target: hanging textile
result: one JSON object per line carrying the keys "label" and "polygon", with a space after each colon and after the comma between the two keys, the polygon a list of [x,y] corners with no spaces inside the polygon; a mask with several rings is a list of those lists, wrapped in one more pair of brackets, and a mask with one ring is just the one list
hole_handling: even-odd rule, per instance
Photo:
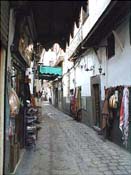
{"label": "hanging textile", "polygon": [[102,129],[106,128],[107,124],[108,124],[109,116],[109,102],[110,92],[111,94],[110,89],[109,89],[107,90],[106,90],[105,94],[105,98],[102,109]]}
{"label": "hanging textile", "polygon": [[127,87],[125,87],[123,91],[123,95],[121,103],[120,112],[120,120],[119,127],[122,132],[123,136],[122,138],[123,140],[123,144],[127,147],[128,134],[129,126],[129,91]]}

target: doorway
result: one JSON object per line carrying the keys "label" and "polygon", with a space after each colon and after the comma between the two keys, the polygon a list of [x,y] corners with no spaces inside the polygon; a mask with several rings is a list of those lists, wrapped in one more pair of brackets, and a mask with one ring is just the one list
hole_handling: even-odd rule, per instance
{"label": "doorway", "polygon": [[98,127],[100,128],[101,118],[101,113],[100,102],[101,104],[100,95],[100,88],[101,90],[100,83],[100,77],[98,76],[93,76],[95,77],[91,77],[91,87],[92,99],[93,115],[93,124]]}
{"label": "doorway", "polygon": [[58,107],[58,88],[56,88],[55,91],[55,107]]}
{"label": "doorway", "polygon": [[100,95],[99,91],[100,93],[99,84],[95,84],[93,85],[94,97],[94,110],[95,108],[94,112],[95,116],[94,114],[95,120],[95,125],[99,127],[100,127]]}

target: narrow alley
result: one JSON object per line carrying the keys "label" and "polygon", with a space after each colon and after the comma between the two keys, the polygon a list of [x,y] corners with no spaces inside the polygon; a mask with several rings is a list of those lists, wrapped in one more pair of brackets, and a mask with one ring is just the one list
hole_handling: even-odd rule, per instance
{"label": "narrow alley", "polygon": [[16,173],[16,175],[119,175],[127,175],[131,174],[131,157],[130,153],[124,150],[115,144],[108,141],[103,141],[93,129],[81,123],[76,122],[69,116],[59,111],[52,106],[47,103],[49,102],[44,102],[42,109],[42,118],[41,129],[38,135],[38,140],[36,144],[36,151],[28,150],[27,149]]}
{"label": "narrow alley", "polygon": [[131,175],[131,1],[103,0],[51,1],[33,1],[29,0],[25,1],[8,1],[1,1],[0,28],[1,35],[0,40],[0,175],[112,175]]}

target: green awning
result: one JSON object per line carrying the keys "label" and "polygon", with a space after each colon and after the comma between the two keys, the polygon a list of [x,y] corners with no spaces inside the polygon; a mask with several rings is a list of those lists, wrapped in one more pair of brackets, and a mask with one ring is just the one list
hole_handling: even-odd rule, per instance
{"label": "green awning", "polygon": [[39,70],[38,68],[39,74],[49,74],[61,76],[62,74],[62,68],[61,67],[57,67],[43,66],[39,66]]}
{"label": "green awning", "polygon": [[61,67],[57,67],[45,66],[38,66],[38,75],[39,79],[49,80],[50,81],[56,79],[57,77],[61,77],[62,75],[62,68]]}

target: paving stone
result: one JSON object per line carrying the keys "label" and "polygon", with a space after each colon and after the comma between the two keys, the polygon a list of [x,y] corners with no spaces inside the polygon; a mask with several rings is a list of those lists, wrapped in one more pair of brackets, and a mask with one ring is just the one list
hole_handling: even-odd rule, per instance
{"label": "paving stone", "polygon": [[108,168],[111,170],[119,170],[117,166],[109,166]]}
{"label": "paving stone", "polygon": [[42,109],[42,113],[41,120],[43,121],[40,125],[42,129],[39,131],[38,136],[37,144],[35,152],[31,151],[30,152],[26,151],[22,161],[15,175],[77,175],[118,175],[131,174],[130,161],[131,163],[131,154],[109,141],[103,142],[96,133],[96,132],[87,126],[81,123],[74,121],[70,116],[66,115],[52,106],[44,102]]}
{"label": "paving stone", "polygon": [[107,167],[109,165],[105,164],[98,164],[99,169],[100,168],[103,167]]}
{"label": "paving stone", "polygon": [[109,171],[109,168],[107,167],[101,167],[100,169],[102,172]]}
{"label": "paving stone", "polygon": [[104,174],[105,175],[113,175],[113,172],[109,171],[105,171]]}
{"label": "paving stone", "polygon": [[124,175],[122,174],[126,172],[124,170],[124,172],[119,170],[115,170],[114,172],[113,170],[114,175]]}
{"label": "paving stone", "polygon": [[131,174],[131,169],[127,169],[126,171],[130,174]]}
{"label": "paving stone", "polygon": [[118,163],[120,161],[116,160],[115,161],[112,157],[111,162],[112,163]]}
{"label": "paving stone", "polygon": [[119,166],[118,169],[119,170],[125,170],[127,169],[123,166]]}

